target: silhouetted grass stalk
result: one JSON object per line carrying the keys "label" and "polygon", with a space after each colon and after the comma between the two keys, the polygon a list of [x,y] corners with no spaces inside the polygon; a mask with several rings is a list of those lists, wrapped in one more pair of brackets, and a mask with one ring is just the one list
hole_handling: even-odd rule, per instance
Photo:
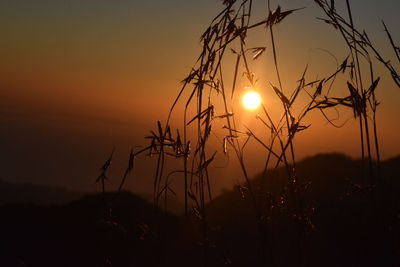
{"label": "silhouetted grass stalk", "polygon": [[[349,23],[336,11],[333,0],[329,3],[325,0],[315,0],[329,19],[321,19],[325,22],[332,25],[339,30],[349,49],[352,57],[352,65],[355,70],[355,76],[356,80],[355,87],[348,82],[350,94],[349,100],[354,111],[354,116],[360,120],[360,133],[362,156],[364,159],[364,145],[366,146],[369,166],[370,185],[376,184],[376,178],[379,178],[380,172],[380,156],[378,138],[376,115],[377,107],[379,104],[375,96],[375,92],[380,78],[374,79],[373,70],[370,51],[384,66],[390,73],[395,83],[400,87],[399,76],[397,72],[389,61],[385,60],[371,42],[366,32],[360,33],[354,26],[350,3],[349,0],[345,0],[349,19]],[[363,85],[364,80],[360,55],[364,58],[369,65],[371,81],[370,87],[366,90]],[[375,154],[377,162],[377,174],[373,169],[373,161],[370,132],[368,103],[372,112],[373,136],[373,140],[375,144]],[[398,52],[389,33],[384,25],[386,33],[388,34],[390,43],[394,50],[397,58]],[[345,103],[341,100],[341,104]]]}

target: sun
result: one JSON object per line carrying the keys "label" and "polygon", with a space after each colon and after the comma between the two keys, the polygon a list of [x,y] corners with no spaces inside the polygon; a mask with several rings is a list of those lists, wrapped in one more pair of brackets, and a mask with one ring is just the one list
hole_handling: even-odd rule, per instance
{"label": "sun", "polygon": [[255,91],[249,91],[245,93],[242,99],[242,103],[246,109],[253,110],[259,107],[261,103],[261,98],[260,94]]}

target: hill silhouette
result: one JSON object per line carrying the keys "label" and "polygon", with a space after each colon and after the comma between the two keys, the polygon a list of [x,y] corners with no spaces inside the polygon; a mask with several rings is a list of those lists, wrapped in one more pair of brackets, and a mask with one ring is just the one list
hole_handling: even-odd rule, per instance
{"label": "hill silhouette", "polygon": [[0,266],[137,266],[156,266],[162,261],[166,240],[172,240],[179,228],[179,223],[176,217],[162,213],[144,200],[128,192],[122,192],[121,194],[111,193],[106,195],[107,203],[113,203],[104,208],[102,195],[88,195],[66,205],[45,207],[28,204],[9,204],[1,207],[2,220],[0,222]]}
{"label": "hill silhouette", "polygon": [[[400,189],[398,179],[400,175],[400,156],[382,163],[382,181],[375,186],[369,186],[368,179],[362,171],[361,162],[340,154],[328,154],[311,157],[299,162],[296,167],[299,185],[296,189],[295,210],[287,204],[288,190],[286,180],[285,169],[279,168],[267,172],[266,176],[260,175],[251,180],[256,197],[254,203],[245,185],[238,186],[218,196],[206,206],[206,226],[195,216],[190,220],[163,212],[154,207],[143,199],[129,192],[115,193],[87,195],[66,204],[41,206],[25,203],[4,205],[0,207],[0,266],[205,266],[302,266],[400,266]],[[207,230],[206,241],[202,232],[205,226]]]}
{"label": "hill silhouette", "polygon": [[84,194],[81,192],[71,191],[60,187],[56,187],[43,185],[25,184],[21,184],[8,182],[0,180],[0,206],[9,203],[30,203],[40,205],[62,204],[70,202],[77,199]]}
{"label": "hill silhouette", "polygon": [[[368,177],[362,177],[362,161],[353,159],[341,154],[321,154],[303,160],[296,165],[297,176],[300,185],[297,189],[297,211],[288,211],[287,200],[286,176],[284,167],[268,171],[265,177],[261,175],[252,180],[252,187],[255,192],[256,204],[255,208],[246,186],[240,186],[218,197],[208,205],[208,215],[210,229],[217,229],[211,233],[217,246],[225,248],[232,262],[236,262],[237,266],[256,266],[260,264],[271,266],[400,266],[400,189],[398,180],[400,176],[400,157],[383,162],[382,167],[382,182],[372,187],[367,184]],[[257,211],[262,219],[258,220]]]}

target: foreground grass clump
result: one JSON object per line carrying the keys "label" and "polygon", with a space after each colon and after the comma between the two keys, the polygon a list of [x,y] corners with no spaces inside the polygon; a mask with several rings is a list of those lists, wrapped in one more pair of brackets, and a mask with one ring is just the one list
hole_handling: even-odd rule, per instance
{"label": "foreground grass clump", "polygon": [[[319,233],[314,241],[322,242],[322,234],[331,235],[316,227],[318,220],[322,220],[320,226],[329,229],[332,225],[314,214],[316,210],[332,220],[337,216],[345,220],[355,219],[356,223],[349,223],[349,229],[360,229],[358,243],[348,242],[355,246],[361,244],[370,231],[376,232],[382,226],[373,224],[383,206],[396,203],[395,199],[385,199],[383,191],[393,196],[383,177],[377,117],[379,102],[377,97],[381,79],[376,73],[376,64],[382,65],[390,74],[395,86],[400,87],[399,76],[394,64],[383,58],[365,31],[356,29],[349,0],[343,1],[345,8],[338,8],[335,1],[315,0],[314,4],[320,9],[322,17],[317,20],[334,29],[348,55],[337,60],[337,66],[326,75],[310,72],[306,61],[295,88],[286,88],[282,70],[289,67],[282,64],[282,52],[276,37],[279,33],[277,25],[287,22],[287,17],[303,12],[302,8],[286,10],[268,0],[264,17],[256,17],[254,10],[257,3],[251,0],[226,0],[221,12],[214,18],[201,36],[202,48],[196,63],[182,82],[182,86],[171,108],[165,124],[158,121],[156,130],[150,131],[148,147],[131,153],[127,169],[121,183],[122,188],[127,176],[133,169],[134,158],[143,153],[157,157],[153,187],[153,200],[156,207],[166,207],[169,195],[177,193],[172,181],[182,181],[181,191],[184,199],[185,215],[193,221],[199,232],[198,241],[201,245],[195,257],[205,266],[216,262],[212,255],[219,248],[212,239],[219,239],[213,235],[212,214],[213,192],[210,168],[218,157],[235,158],[235,162],[240,169],[244,183],[238,186],[242,200],[231,207],[244,207],[231,220],[244,228],[240,232],[245,243],[252,244],[243,250],[254,253],[243,260],[241,264],[266,260],[265,264],[278,265],[283,256],[282,251],[287,251],[290,257],[288,264],[304,265],[313,263],[310,249],[317,249],[311,241],[314,237],[308,232]],[[332,176],[328,172],[320,174],[322,179],[310,183],[307,177],[315,172],[319,165],[309,166],[307,171],[298,169],[296,139],[300,131],[304,136],[312,125],[309,119],[311,114],[318,112],[329,126],[340,128],[331,117],[332,112],[340,115],[343,109],[350,109],[359,129],[361,161],[351,173],[345,172]],[[235,103],[242,85],[258,92],[272,92],[279,104],[273,110],[262,103],[256,119],[259,125],[257,131],[245,125]],[[248,143],[255,143],[265,150],[265,167],[260,179],[253,183],[249,176],[249,167],[246,160]],[[274,79],[263,81],[254,70],[256,61],[266,60],[266,53],[272,61]],[[263,32],[267,37],[262,45],[252,46],[249,36]],[[340,203],[335,197],[352,187],[360,196],[353,199],[343,197]],[[171,157],[181,163],[181,168],[171,172],[167,171],[166,164]],[[387,27],[383,24],[396,58],[400,62],[399,51]],[[397,203],[390,207],[390,219],[396,213]],[[235,239],[235,232],[229,232],[229,237],[235,240],[232,244],[240,243],[240,238]],[[337,191],[324,190],[334,184]],[[342,214],[338,211],[343,204],[347,205]],[[346,232],[342,241],[346,241],[351,232]],[[321,207],[315,207],[313,201],[320,202]],[[218,148],[211,140],[216,136]],[[334,252],[334,248],[328,246],[325,250]],[[326,197],[331,205],[323,205]],[[231,262],[227,257],[222,256],[227,264]],[[180,112],[180,116],[175,120],[175,112]],[[331,171],[338,166],[326,166]],[[317,192],[322,193],[325,198],[319,198]],[[225,125],[218,130],[221,121]],[[366,243],[374,243],[369,238]],[[331,243],[340,246],[337,241]]]}
{"label": "foreground grass clump", "polygon": [[[337,66],[326,75],[310,72],[306,61],[295,88],[286,88],[282,70],[289,67],[282,64],[282,52],[276,37],[279,33],[277,25],[287,22],[287,17],[303,12],[303,8],[286,10],[268,0],[264,17],[256,17],[254,10],[257,3],[251,0],[225,0],[223,10],[214,18],[201,36],[202,48],[196,63],[185,78],[165,123],[157,122],[157,128],[146,137],[150,142],[148,146],[131,153],[128,164],[119,188],[121,190],[129,174],[133,171],[135,157],[145,153],[157,157],[153,187],[153,200],[155,207],[166,207],[169,195],[176,194],[173,181],[182,181],[185,216],[190,220],[199,244],[193,255],[202,266],[217,264],[222,257],[224,264],[264,264],[274,266],[298,265],[306,266],[322,264],[324,256],[334,258],[328,264],[344,265],[347,258],[352,258],[350,265],[379,264],[379,259],[389,257],[388,265],[394,263],[397,246],[389,233],[397,228],[398,201],[384,176],[380,151],[377,112],[379,106],[378,93],[382,79],[376,73],[376,65],[382,65],[390,74],[395,86],[400,87],[400,79],[395,65],[381,55],[365,31],[356,29],[350,1],[343,1],[344,8],[338,8],[335,1],[315,0],[314,4],[320,9],[322,16],[318,21],[334,28],[348,54],[338,60]],[[311,114],[318,112],[330,127],[340,128],[331,117],[332,112],[339,114],[345,109],[350,109],[359,130],[361,162],[355,163],[340,156],[320,174],[317,166],[297,163],[296,137],[300,132],[304,135],[312,124],[309,120]],[[231,203],[215,209],[218,205],[213,198],[212,177],[210,167],[220,155],[228,158],[232,155],[240,169],[243,181],[238,187],[240,200],[223,196],[217,199],[229,199]],[[256,119],[262,131],[246,127],[235,103],[242,85],[255,91],[273,93],[279,104],[274,111],[262,103]],[[248,143],[255,143],[265,150],[265,166],[261,177],[252,182],[246,160]],[[254,70],[255,62],[264,59],[266,54],[270,57],[275,78],[263,82]],[[249,36],[263,32],[267,35],[263,45],[252,46]],[[385,24],[383,23],[391,47],[400,63],[399,50]],[[106,174],[112,155],[103,167],[99,178],[104,196]],[[171,172],[165,167],[170,157],[181,163],[181,168]],[[213,223],[224,208],[233,216],[228,221],[220,220],[216,227]],[[392,244],[380,250],[372,240],[380,237]],[[231,240],[228,250],[233,251],[233,261],[228,257],[224,247],[226,240]],[[215,234],[214,227],[225,229],[225,238]],[[348,167],[347,171],[337,172],[340,164]],[[214,136],[220,142],[218,148],[211,141]],[[222,129],[215,129],[221,122],[225,123]],[[182,113],[174,120],[176,111]],[[355,246],[357,253],[351,254]],[[346,88],[344,95],[340,88]],[[377,253],[370,253],[373,247]],[[335,258],[335,251],[341,255]]]}

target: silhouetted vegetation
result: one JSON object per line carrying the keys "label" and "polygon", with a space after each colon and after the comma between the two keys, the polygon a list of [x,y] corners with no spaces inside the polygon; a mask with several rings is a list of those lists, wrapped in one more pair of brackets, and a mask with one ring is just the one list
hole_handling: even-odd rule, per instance
{"label": "silhouetted vegetation", "polygon": [[[321,78],[319,73],[309,75],[307,61],[294,89],[286,87],[283,82],[279,45],[276,38],[277,31],[276,26],[284,22],[288,16],[301,12],[302,8],[287,10],[278,5],[274,7],[268,0],[265,17],[255,19],[252,0],[223,0],[224,8],[212,21],[201,36],[202,49],[196,63],[182,83],[182,87],[171,107],[166,123],[157,122],[157,129],[149,132],[150,144],[134,154],[146,153],[157,157],[153,191],[155,207],[160,207],[162,201],[167,202],[168,194],[175,193],[171,180],[172,174],[181,177],[184,182],[183,192],[186,217],[197,221],[201,234],[198,241],[202,244],[196,256],[205,266],[215,263],[211,255],[216,247],[213,242],[211,209],[207,202],[213,199],[209,167],[218,155],[234,155],[245,183],[239,187],[244,202],[229,202],[235,212],[238,205],[244,207],[230,219],[242,228],[243,237],[235,239],[235,231],[227,233],[234,246],[241,247],[236,243],[245,243],[244,251],[253,251],[253,255],[240,258],[242,251],[233,247],[234,255],[241,265],[255,263],[266,257],[266,265],[291,265],[305,266],[312,263],[307,246],[315,247],[317,243],[307,244],[306,233],[311,231],[315,233],[322,229],[315,230],[313,201],[322,206],[330,223],[337,216],[343,217],[342,225],[345,230],[354,231],[353,224],[362,230],[352,246],[359,246],[365,242],[377,244],[366,238],[374,228],[370,224],[364,229],[365,222],[372,223],[378,216],[377,210],[384,210],[383,205],[389,205],[392,219],[397,207],[395,195],[382,177],[378,124],[376,114],[379,103],[376,94],[380,87],[380,78],[375,75],[375,64],[382,64],[393,78],[395,86],[399,86],[399,75],[392,63],[383,58],[365,31],[357,29],[354,25],[350,1],[346,0],[344,11],[338,10],[335,1],[315,0],[323,15],[319,20],[334,28],[348,53],[329,74]],[[296,156],[296,137],[300,131],[303,135],[311,125],[305,122],[311,113],[319,112],[331,127],[340,128],[329,115],[330,109],[338,113],[350,107],[359,128],[361,162],[345,172],[334,175],[337,165],[328,165],[320,180],[315,180],[313,185],[307,182],[307,175],[317,171],[318,166],[309,166],[308,170],[299,171]],[[281,105],[273,107],[278,116],[271,116],[271,108],[261,104],[260,113],[256,118],[263,131],[256,132],[242,123],[234,104],[239,82],[257,91],[271,90]],[[249,141],[255,142],[265,150],[265,169],[258,184],[251,181],[245,157]],[[264,53],[271,53],[276,81],[258,85],[259,77],[252,70],[253,62],[260,59]],[[253,47],[248,41],[248,36],[258,29],[266,31],[268,38],[265,45]],[[182,168],[168,174],[165,167],[167,158],[174,158],[181,162]],[[350,198],[337,202],[332,196],[359,188],[360,197],[350,194]],[[398,49],[387,27],[383,24],[390,43],[398,61]],[[210,139],[214,134],[221,142],[221,150],[210,144]],[[219,132],[214,128],[218,120],[226,123]],[[180,120],[172,120],[177,109],[181,113]],[[337,92],[338,87],[348,88],[344,95]],[[351,233],[347,232],[340,241],[347,242]],[[348,209],[336,212],[344,202]],[[355,219],[346,229],[346,220]],[[348,264],[364,263],[363,258]],[[321,231],[317,238],[320,243],[323,235]],[[316,221],[321,220],[321,228],[325,219],[318,217]],[[327,198],[331,204],[323,206]],[[344,261],[344,254],[336,258]],[[176,130],[172,129],[172,125],[179,124]],[[335,253],[332,246],[328,248],[331,253]],[[264,184],[265,190],[257,190]],[[385,200],[380,196],[386,196],[391,199]],[[281,262],[287,254],[286,263]],[[226,62],[235,62],[234,67]],[[331,234],[338,235],[332,228]],[[371,250],[364,250],[366,256]],[[274,261],[274,255],[280,260]],[[125,182],[126,174],[121,183]]]}

